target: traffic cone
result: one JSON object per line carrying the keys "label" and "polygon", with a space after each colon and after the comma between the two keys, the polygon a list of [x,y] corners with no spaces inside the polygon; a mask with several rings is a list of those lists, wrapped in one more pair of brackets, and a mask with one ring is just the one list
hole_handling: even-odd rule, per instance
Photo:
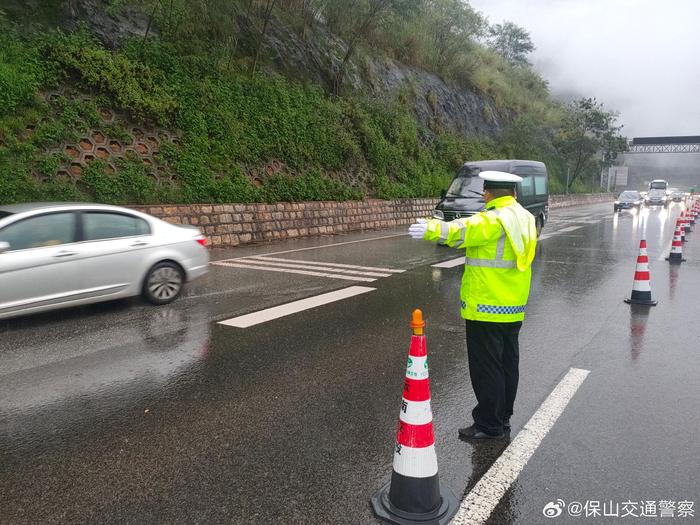
{"label": "traffic cone", "polygon": [[690,221],[689,214],[685,213],[687,212],[682,211],[680,216],[685,235],[691,232]]}
{"label": "traffic cone", "polygon": [[427,525],[442,525],[448,523],[457,510],[458,501],[450,489],[440,489],[432,419],[426,341],[423,331],[424,323],[421,310],[413,310],[411,326],[413,328],[405,379],[394,452],[392,479],[372,496],[371,503],[376,517],[391,523],[405,525],[421,523]]}
{"label": "traffic cone", "polygon": [[686,235],[684,226],[683,222],[681,218],[678,218],[677,221],[676,228],[678,228],[680,232],[681,242],[684,243],[688,242]]}
{"label": "traffic cone", "polygon": [[631,297],[625,300],[626,303],[631,304],[654,306],[657,304],[657,301],[652,300],[650,282],[649,261],[647,251],[646,239],[640,240],[639,253],[636,266]]}
{"label": "traffic cone", "polygon": [[685,261],[682,256],[682,249],[681,230],[678,221],[676,227],[674,234],[670,253],[666,260],[672,263],[680,263]]}

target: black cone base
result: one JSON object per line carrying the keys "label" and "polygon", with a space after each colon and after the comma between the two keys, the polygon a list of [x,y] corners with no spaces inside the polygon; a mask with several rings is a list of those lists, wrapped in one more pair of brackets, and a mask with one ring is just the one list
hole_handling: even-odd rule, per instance
{"label": "black cone base", "polygon": [[652,300],[651,291],[641,291],[633,290],[630,298],[625,300],[626,303],[631,304],[654,306],[657,304],[657,301]]}
{"label": "black cone base", "polygon": [[[457,511],[459,505],[456,497],[452,491],[448,488],[439,488],[439,503],[433,511],[427,512],[407,512],[394,506],[389,499],[389,494],[391,487],[391,481],[376,492],[371,499],[371,504],[375,514],[381,520],[398,525],[412,525],[416,524],[431,525],[447,525]],[[407,480],[420,478],[403,478]],[[420,494],[415,494],[419,498]]]}
{"label": "black cone base", "polygon": [[638,300],[640,299],[635,300],[634,298],[629,298],[624,300],[625,303],[630,304],[653,306],[657,305],[658,301],[652,300]]}
{"label": "black cone base", "polygon": [[671,263],[675,264],[679,264],[686,261],[686,259],[681,256],[680,257],[676,257],[672,256],[675,254],[671,254],[670,256],[665,258],[665,260],[669,261]]}

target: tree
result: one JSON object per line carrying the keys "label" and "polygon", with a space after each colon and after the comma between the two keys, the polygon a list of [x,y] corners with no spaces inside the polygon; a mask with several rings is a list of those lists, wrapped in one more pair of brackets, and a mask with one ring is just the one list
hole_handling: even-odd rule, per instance
{"label": "tree", "polygon": [[426,4],[425,16],[427,29],[432,36],[435,53],[434,60],[438,70],[442,70],[448,65],[453,63],[457,55],[463,53],[473,40],[483,35],[485,26],[485,20],[479,13],[460,0],[429,0]]}
{"label": "tree", "polygon": [[509,21],[506,21],[502,24],[496,24],[490,27],[488,31],[487,43],[488,47],[500,55],[511,64],[515,66],[527,66],[531,65],[527,59],[527,55],[534,51],[535,47],[527,30]]}
{"label": "tree", "polygon": [[[595,98],[582,98],[572,102],[567,106],[561,127],[555,139],[559,151],[565,159],[569,173],[566,186],[567,193],[574,182],[585,174],[591,172],[591,168],[598,167],[610,166],[619,152],[625,151],[627,142],[625,138],[618,133],[622,127],[615,124],[620,114],[613,111],[606,111],[601,103],[597,102]],[[599,161],[595,159],[600,154]]]}
{"label": "tree", "polygon": [[258,21],[255,37],[253,61],[251,67],[251,78],[254,78],[257,70],[261,52],[267,32],[277,0],[251,0],[249,11],[254,13],[250,20],[257,19]]}
{"label": "tree", "polygon": [[346,27],[346,44],[345,53],[341,61],[335,68],[333,89],[336,95],[340,93],[348,64],[358,45],[362,39],[366,39],[375,28],[382,23],[384,17],[391,7],[392,0],[356,0],[349,2],[334,0],[329,0],[326,6],[329,21],[334,20],[333,25],[337,24],[338,17],[344,18],[350,25]]}

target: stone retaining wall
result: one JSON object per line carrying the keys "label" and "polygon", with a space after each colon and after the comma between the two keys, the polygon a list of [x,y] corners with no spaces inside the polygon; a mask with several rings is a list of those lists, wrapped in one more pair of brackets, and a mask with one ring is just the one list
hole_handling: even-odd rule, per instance
{"label": "stone retaining wall", "polygon": [[202,229],[212,246],[233,246],[254,242],[365,230],[387,228],[411,223],[416,217],[426,217],[430,215],[437,201],[433,199],[413,199],[383,200],[370,199],[362,201],[332,202],[312,202],[261,204],[144,206],[135,206],[134,209],[150,214],[172,223],[194,225]]}
{"label": "stone retaining wall", "polygon": [[[409,224],[416,218],[430,216],[437,199],[411,199],[383,200],[369,199],[362,201],[332,202],[312,202],[261,204],[196,205],[134,206],[138,210],[153,215],[171,223],[195,225],[201,229],[214,247],[233,246],[255,242],[386,228]],[[575,195],[550,195],[550,209],[583,204],[613,201],[613,194],[579,194]]]}
{"label": "stone retaining wall", "polygon": [[590,194],[550,195],[549,203],[550,209],[560,208],[578,205],[599,203],[610,202],[614,202],[614,194],[610,193],[594,193]]}

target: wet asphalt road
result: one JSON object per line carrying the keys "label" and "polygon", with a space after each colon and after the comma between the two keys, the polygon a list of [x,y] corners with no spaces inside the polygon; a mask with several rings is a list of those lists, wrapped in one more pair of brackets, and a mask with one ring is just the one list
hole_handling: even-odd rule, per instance
{"label": "wet asphalt road", "polygon": [[[398,230],[311,239],[212,252],[216,260],[267,254],[271,257],[406,270],[370,283],[215,265],[207,277],[191,285],[184,296],[171,306],[152,308],[135,299],[0,322],[0,523],[248,523],[374,524],[368,497],[390,477],[393,444],[410,333],[407,325],[412,308],[421,307],[426,315],[434,419],[441,481],[461,497],[489,468],[506,444],[471,445],[457,440],[456,429],[467,424],[474,399],[468,377],[463,323],[458,314],[460,268],[436,268],[430,265],[460,256],[457,251],[409,239]],[[700,232],[691,235],[684,251],[688,261],[679,267],[665,263],[679,207],[614,215],[609,204],[555,210],[538,249],[530,303],[521,334],[521,380],[512,433],[514,437],[571,366],[592,371],[497,508],[488,523],[646,522],[644,518],[544,518],[542,508],[549,502],[692,500],[698,515],[700,331],[697,325],[697,297],[700,290]],[[220,325],[215,322],[353,285],[376,287],[375,291],[243,329]],[[621,300],[630,294],[639,238],[644,229],[648,240],[653,294],[660,304],[651,309],[632,308]],[[694,523],[699,518],[674,518],[680,523]]]}

